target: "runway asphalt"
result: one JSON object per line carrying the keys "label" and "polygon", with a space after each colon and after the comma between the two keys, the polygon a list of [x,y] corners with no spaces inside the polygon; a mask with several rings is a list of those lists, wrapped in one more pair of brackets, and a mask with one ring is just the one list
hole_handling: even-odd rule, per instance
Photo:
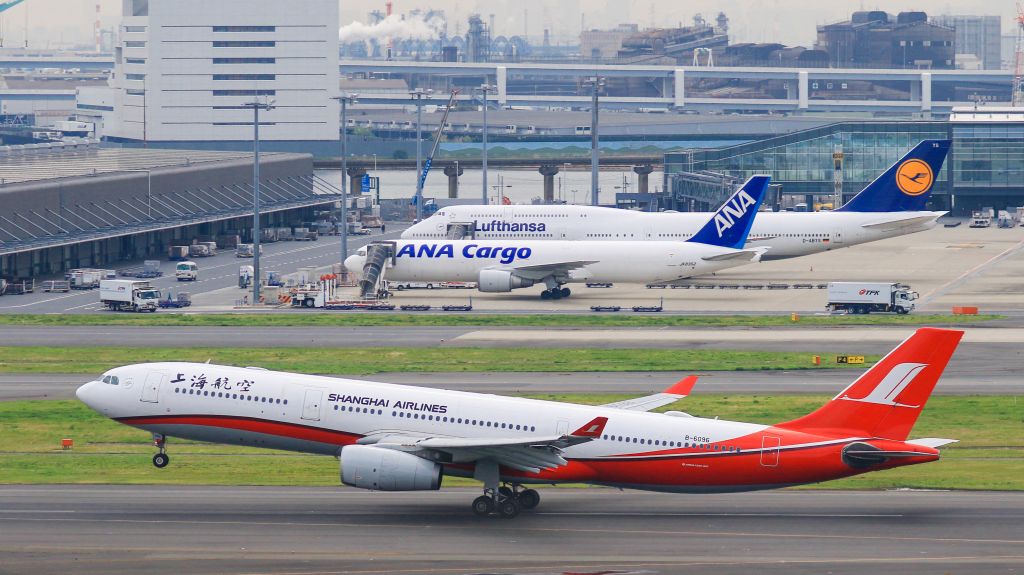
{"label": "runway asphalt", "polygon": [[722,495],[677,495],[619,491],[605,488],[543,489],[540,507],[511,520],[473,517],[468,504],[479,493],[471,488],[412,493],[374,493],[345,488],[192,487],[150,486],[1,486],[0,495],[0,573],[73,574],[145,573],[149,575],[226,573],[294,575],[376,573],[429,574],[507,573],[536,575],[573,573],[858,574],[866,573],[951,574],[1019,573],[1024,567],[1024,494],[984,492],[863,492],[783,491]]}

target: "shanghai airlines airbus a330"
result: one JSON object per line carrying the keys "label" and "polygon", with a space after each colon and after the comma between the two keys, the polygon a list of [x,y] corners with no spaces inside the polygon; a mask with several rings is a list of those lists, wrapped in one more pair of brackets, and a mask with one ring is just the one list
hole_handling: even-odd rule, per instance
{"label": "shanghai airlines airbus a330", "polygon": [[541,299],[559,299],[571,295],[570,289],[562,286],[575,282],[620,282],[647,283],[666,282],[709,273],[759,261],[766,248],[744,249],[748,234],[769,184],[768,176],[753,176],[716,212],[705,216],[705,223],[697,233],[685,240],[635,242],[623,241],[441,240],[380,242],[361,248],[344,262],[346,269],[361,277],[374,277],[367,270],[367,262],[375,262],[368,254],[376,248],[387,249],[390,255],[382,258],[374,265],[386,265],[386,279],[393,281],[446,282],[476,282],[480,291],[501,293],[544,283]]}
{"label": "shanghai airlines airbus a330", "polygon": [[[810,213],[780,212],[761,213],[753,224],[747,244],[748,248],[768,247],[764,260],[796,257],[931,229],[945,212],[926,211],[925,207],[949,149],[949,140],[924,140],[837,211]],[[431,239],[451,237],[471,237],[477,239],[571,240],[620,241],[686,239],[696,232],[709,217],[709,213],[650,213],[591,206],[542,205],[489,206],[465,205],[446,207],[403,232],[402,239]]]}
{"label": "shanghai airlines airbus a330", "polygon": [[939,459],[938,447],[956,440],[907,438],[964,332],[921,328],[821,408],[804,417],[770,426],[690,416],[681,412],[651,413],[652,409],[677,401],[687,395],[694,379],[690,377],[660,394],[601,406],[591,406],[205,364],[185,363],[149,363],[115,368],[77,389],[77,396],[92,409],[119,422],[151,432],[159,449],[152,462],[160,469],[169,463],[165,442],[167,437],[339,456],[341,483],[360,488],[386,491],[437,490],[445,474],[482,480],[485,494],[473,501],[473,512],[511,517],[540,503],[538,492],[523,485],[570,482],[679,493],[747,491],[818,482]]}

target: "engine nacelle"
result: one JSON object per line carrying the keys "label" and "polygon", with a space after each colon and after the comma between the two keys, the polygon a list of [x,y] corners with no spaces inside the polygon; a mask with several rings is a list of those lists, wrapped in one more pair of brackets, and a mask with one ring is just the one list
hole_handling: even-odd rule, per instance
{"label": "engine nacelle", "polygon": [[441,484],[442,466],[435,462],[427,460],[405,452],[384,448],[365,445],[348,445],[342,449],[340,458],[341,464],[341,480],[343,484],[364,489],[384,491],[438,490]]}
{"label": "engine nacelle", "polygon": [[482,292],[509,292],[514,289],[521,288],[525,288],[534,285],[534,280],[520,277],[509,271],[501,270],[481,270],[478,279],[478,289]]}

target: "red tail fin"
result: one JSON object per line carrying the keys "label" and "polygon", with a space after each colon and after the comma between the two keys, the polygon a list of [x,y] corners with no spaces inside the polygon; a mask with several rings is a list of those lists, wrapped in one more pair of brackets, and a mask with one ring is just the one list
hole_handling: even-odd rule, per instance
{"label": "red tail fin", "polygon": [[932,328],[921,328],[882,359],[873,367],[821,408],[803,417],[778,425],[789,429],[831,435],[851,435],[902,440],[906,439],[963,335],[963,331]]}

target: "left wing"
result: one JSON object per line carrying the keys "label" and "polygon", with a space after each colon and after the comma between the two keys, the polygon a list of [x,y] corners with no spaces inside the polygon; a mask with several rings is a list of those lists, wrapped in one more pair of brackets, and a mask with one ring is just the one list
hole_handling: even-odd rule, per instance
{"label": "left wing", "polygon": [[697,381],[697,376],[687,376],[687,377],[668,388],[663,392],[642,397],[601,405],[608,408],[639,411],[649,411],[685,398],[691,391]]}
{"label": "left wing", "polygon": [[552,275],[556,275],[567,276],[572,272],[583,268],[588,265],[597,263],[597,260],[588,261],[582,260],[578,261],[556,262],[557,263],[520,266],[511,268],[517,275],[527,279],[540,280]]}
{"label": "left wing", "polygon": [[591,441],[601,435],[608,421],[608,417],[597,417],[570,434],[511,438],[478,438],[419,436],[395,434],[363,437],[358,443],[411,452],[424,451],[445,454],[444,461],[450,463],[467,463],[488,459],[510,468],[531,473],[566,465],[567,461],[561,456],[562,450],[571,446]]}

